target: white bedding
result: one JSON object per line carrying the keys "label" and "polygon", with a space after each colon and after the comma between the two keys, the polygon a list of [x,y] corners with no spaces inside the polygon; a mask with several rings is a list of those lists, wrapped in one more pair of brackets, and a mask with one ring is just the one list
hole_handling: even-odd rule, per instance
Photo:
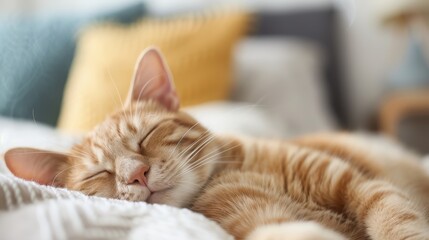
{"label": "white bedding", "polygon": [[[4,161],[0,158],[0,239],[143,239],[147,240],[154,239],[194,240],[207,239],[233,239],[217,225],[201,215],[185,209],[181,209],[165,206],[105,199],[85,196],[77,192],[43,186],[16,178],[10,175],[5,168]],[[278,137],[280,132],[273,122],[256,108],[248,105],[220,103],[188,110],[209,128],[217,132],[241,134],[270,137],[274,134]],[[0,117],[0,154],[10,148],[20,146],[36,147],[45,149],[62,151],[70,147],[78,138],[62,135],[48,127],[29,122],[11,120]]]}
{"label": "white bedding", "polygon": [[179,209],[163,205],[150,205],[142,202],[138,203],[92,197],[88,197],[77,192],[43,186],[30,182],[21,180],[14,177],[0,174],[0,239],[31,239],[35,240],[64,239],[158,239],[196,240],[205,239],[211,240],[233,239],[218,225],[202,216],[185,209]]}

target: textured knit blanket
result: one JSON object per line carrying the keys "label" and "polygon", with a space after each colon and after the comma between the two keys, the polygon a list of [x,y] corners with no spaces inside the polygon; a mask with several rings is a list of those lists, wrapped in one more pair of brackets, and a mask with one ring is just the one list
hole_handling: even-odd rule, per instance
{"label": "textured knit blanket", "polygon": [[54,239],[143,239],[148,240],[155,239],[194,240],[207,239],[211,240],[224,239],[233,239],[227,233],[216,224],[203,216],[185,209],[180,209],[162,205],[152,205],[144,203],[137,203],[86,196],[80,193],[51,187],[42,186],[32,182],[25,181],[0,173],[0,239],[41,239],[45,240]]}

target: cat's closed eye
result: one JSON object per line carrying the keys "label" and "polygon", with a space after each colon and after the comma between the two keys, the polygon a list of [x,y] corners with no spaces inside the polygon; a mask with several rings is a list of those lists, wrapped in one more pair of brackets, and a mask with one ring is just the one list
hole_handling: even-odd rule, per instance
{"label": "cat's closed eye", "polygon": [[162,129],[163,123],[168,122],[166,121],[162,121],[160,122],[149,130],[145,136],[143,137],[139,143],[139,147],[143,149],[146,144],[147,146],[147,143],[148,141],[157,130]]}
{"label": "cat's closed eye", "polygon": [[85,177],[82,181],[86,181],[94,179],[100,177],[106,177],[110,175],[111,174],[113,174],[107,170],[102,170],[100,171],[99,171],[95,173],[93,173]]}

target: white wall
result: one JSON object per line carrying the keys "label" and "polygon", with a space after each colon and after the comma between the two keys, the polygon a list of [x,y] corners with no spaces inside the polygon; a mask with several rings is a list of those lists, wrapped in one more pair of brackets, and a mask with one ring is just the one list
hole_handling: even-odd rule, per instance
{"label": "white wall", "polygon": [[385,28],[378,24],[371,10],[371,0],[355,0],[355,16],[354,20],[348,24],[342,22],[342,30],[344,43],[343,49],[347,77],[349,81],[346,91],[348,95],[349,102],[348,111],[352,125],[356,127],[361,128],[367,125],[377,112],[381,101],[385,94],[385,86],[390,69],[395,65],[402,55],[402,47],[405,43],[402,34],[395,34],[390,30]]}

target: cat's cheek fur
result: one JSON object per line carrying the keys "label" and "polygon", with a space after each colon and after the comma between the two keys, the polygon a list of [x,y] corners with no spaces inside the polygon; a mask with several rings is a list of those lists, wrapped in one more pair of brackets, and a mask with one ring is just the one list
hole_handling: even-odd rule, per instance
{"label": "cat's cheek fur", "polygon": [[179,207],[183,207],[187,206],[194,197],[199,191],[201,187],[201,180],[199,183],[197,176],[192,172],[183,175],[180,180],[178,178],[176,185],[172,188],[165,191],[157,192],[154,193],[149,197],[148,202],[151,203],[166,204],[172,206]]}

